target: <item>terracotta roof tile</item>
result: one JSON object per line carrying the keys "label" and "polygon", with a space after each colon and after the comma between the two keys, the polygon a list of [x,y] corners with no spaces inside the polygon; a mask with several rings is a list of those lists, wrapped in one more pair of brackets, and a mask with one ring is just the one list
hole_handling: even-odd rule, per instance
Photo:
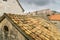
{"label": "terracotta roof tile", "polygon": [[[41,18],[36,18],[32,16],[24,16],[24,15],[14,15],[14,14],[8,14],[8,15],[17,25],[19,25],[21,29],[24,30],[27,35],[30,35],[34,40],[40,40],[41,39],[41,40],[48,40],[49,39],[50,40],[51,39],[51,35],[53,37],[53,34],[54,36],[57,34],[53,33],[53,32],[57,32],[57,30],[53,28],[56,27],[54,25],[48,22],[49,22]],[[54,38],[52,38],[53,40]],[[57,37],[54,37],[57,38]],[[55,35],[54,34],[55,34]]]}
{"label": "terracotta roof tile", "polygon": [[52,20],[60,21],[60,14],[57,14],[49,16],[49,19]]}

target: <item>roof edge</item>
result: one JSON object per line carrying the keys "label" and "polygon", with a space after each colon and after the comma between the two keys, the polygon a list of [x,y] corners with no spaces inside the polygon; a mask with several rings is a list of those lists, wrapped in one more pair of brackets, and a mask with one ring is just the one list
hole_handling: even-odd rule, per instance
{"label": "roof edge", "polygon": [[3,21],[4,17],[5,19],[5,12],[4,15],[3,14],[0,18],[0,22]]}
{"label": "roof edge", "polygon": [[25,11],[22,7],[18,0],[16,0],[20,7],[21,7],[23,13]]}

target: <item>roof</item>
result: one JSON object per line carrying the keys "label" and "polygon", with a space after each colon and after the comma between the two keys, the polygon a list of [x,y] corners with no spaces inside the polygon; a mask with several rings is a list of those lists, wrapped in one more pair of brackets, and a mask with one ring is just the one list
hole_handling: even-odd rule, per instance
{"label": "roof", "polygon": [[[51,23],[50,23],[47,21],[41,18],[37,18],[33,16],[20,15],[12,14],[4,14],[3,17],[3,19],[5,15],[6,19],[8,16],[8,19],[12,21],[12,23],[13,21],[15,25],[18,25],[17,28],[18,26],[18,29],[22,30],[23,35],[26,34],[28,34],[24,36],[28,36],[26,37],[30,40],[32,40],[28,38],[30,37],[34,40],[41,40],[39,39],[43,40],[47,40],[50,39],[48,40],[53,39],[54,40],[54,37],[57,38],[56,36],[57,34],[57,30],[56,30],[54,25]],[[0,19],[0,21],[1,21],[1,20]]]}
{"label": "roof", "polygon": [[49,16],[49,19],[52,20],[56,21],[60,21],[60,14],[57,14]]}
{"label": "roof", "polygon": [[18,4],[21,8],[23,12],[25,11],[19,2],[19,0],[16,0]]}

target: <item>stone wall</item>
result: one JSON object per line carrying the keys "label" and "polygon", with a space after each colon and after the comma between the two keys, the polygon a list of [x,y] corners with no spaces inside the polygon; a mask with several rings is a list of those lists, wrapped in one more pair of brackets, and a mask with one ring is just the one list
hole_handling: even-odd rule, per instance
{"label": "stone wall", "polygon": [[58,30],[59,32],[60,30],[60,21],[56,21],[50,20],[53,24],[57,26]]}
{"label": "stone wall", "polygon": [[17,0],[8,0],[6,1],[0,0],[0,15],[2,15],[2,13],[15,13],[19,14],[23,13],[23,10],[17,2]]}
{"label": "stone wall", "polygon": [[[4,19],[0,24],[0,40],[26,40],[24,36],[21,34],[20,33],[16,28],[15,30],[15,27],[6,19]],[[8,27],[8,31],[4,31],[4,26],[7,26]],[[6,39],[6,37],[7,37],[7,38]]]}

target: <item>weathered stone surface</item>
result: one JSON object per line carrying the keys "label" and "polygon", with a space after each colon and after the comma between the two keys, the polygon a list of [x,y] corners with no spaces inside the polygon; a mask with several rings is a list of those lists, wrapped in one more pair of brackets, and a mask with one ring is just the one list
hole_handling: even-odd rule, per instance
{"label": "weathered stone surface", "polygon": [[6,1],[0,0],[0,15],[2,15],[4,13],[14,13],[15,15],[15,13],[19,14],[23,13],[23,9],[24,10],[21,6],[21,4],[20,6],[18,0],[8,0]]}
{"label": "weathered stone surface", "polygon": [[[0,24],[0,40],[25,40],[25,37],[21,34],[19,33],[21,32],[17,31],[17,29],[6,19],[4,19]],[[5,34],[4,30],[4,26],[7,26],[9,31],[8,30],[8,34]],[[7,35],[7,39],[6,36],[5,35]]]}

